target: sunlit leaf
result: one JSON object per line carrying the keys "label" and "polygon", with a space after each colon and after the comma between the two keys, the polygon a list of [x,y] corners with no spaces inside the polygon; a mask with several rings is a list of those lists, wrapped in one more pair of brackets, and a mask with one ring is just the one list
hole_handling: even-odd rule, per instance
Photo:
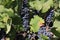
{"label": "sunlit leaf", "polygon": [[41,10],[42,6],[43,3],[41,1],[37,0],[35,1],[31,2],[33,1],[29,2],[29,3],[31,7],[32,8],[37,10]]}
{"label": "sunlit leaf", "polygon": [[11,25],[7,24],[7,25],[6,29],[7,27],[6,34],[8,34],[11,28]]}
{"label": "sunlit leaf", "polygon": [[32,31],[35,32],[37,32],[39,30],[40,26],[39,22],[45,23],[44,22],[43,20],[42,22],[43,19],[36,15],[35,14],[34,18],[31,19],[30,23],[31,27],[30,25]]}
{"label": "sunlit leaf", "polygon": [[40,1],[35,1],[35,4],[34,5],[36,10],[41,10],[42,6],[42,2]]}
{"label": "sunlit leaf", "polygon": [[48,11],[52,5],[53,4],[53,0],[49,0],[43,4],[42,13],[44,13]]}
{"label": "sunlit leaf", "polygon": [[11,28],[12,21],[13,20],[9,19],[7,24],[6,25],[6,34],[8,34],[10,32]]}
{"label": "sunlit leaf", "polygon": [[29,2],[29,5],[32,7],[30,8],[34,8],[34,3],[33,2]]}

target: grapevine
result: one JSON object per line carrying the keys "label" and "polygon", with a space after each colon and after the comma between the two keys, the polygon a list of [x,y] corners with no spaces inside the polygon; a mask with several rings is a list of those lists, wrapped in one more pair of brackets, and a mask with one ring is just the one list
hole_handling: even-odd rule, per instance
{"label": "grapevine", "polygon": [[0,0],[0,40],[60,40],[60,25],[59,27],[60,23],[60,0]]}

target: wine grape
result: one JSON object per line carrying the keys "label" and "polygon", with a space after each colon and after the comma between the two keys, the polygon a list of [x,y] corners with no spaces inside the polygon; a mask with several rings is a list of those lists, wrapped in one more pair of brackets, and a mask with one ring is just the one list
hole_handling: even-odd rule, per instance
{"label": "wine grape", "polygon": [[23,23],[24,31],[28,31],[27,30],[29,26],[29,10],[27,5],[28,1],[29,0],[23,0],[22,8],[21,13],[21,15]]}
{"label": "wine grape", "polygon": [[43,26],[42,28],[41,26],[38,32],[38,35],[39,39],[42,39],[40,35],[41,35],[41,34],[46,36],[50,38],[52,37],[52,35],[50,31],[46,31],[46,27]]}
{"label": "wine grape", "polygon": [[54,14],[54,10],[51,10],[49,14],[46,18],[46,24],[50,27],[52,27],[52,25],[49,25],[52,23],[53,25],[52,20]]}

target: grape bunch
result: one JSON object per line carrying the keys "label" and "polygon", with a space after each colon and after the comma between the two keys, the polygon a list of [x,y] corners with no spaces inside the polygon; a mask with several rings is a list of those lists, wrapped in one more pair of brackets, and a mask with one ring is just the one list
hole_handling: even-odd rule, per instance
{"label": "grape bunch", "polygon": [[46,31],[46,27],[41,27],[38,32],[38,35],[39,39],[42,39],[40,35],[42,34],[43,35],[48,36],[46,37],[51,38],[53,36],[51,32],[50,31]]}
{"label": "grape bunch", "polygon": [[23,0],[22,8],[21,15],[23,21],[23,25],[25,32],[29,27],[29,10],[27,5],[28,1],[29,0]]}
{"label": "grape bunch", "polygon": [[49,25],[51,28],[53,25],[53,19],[52,21],[54,14],[54,10],[52,10],[48,13],[50,14],[46,17],[46,25]]}

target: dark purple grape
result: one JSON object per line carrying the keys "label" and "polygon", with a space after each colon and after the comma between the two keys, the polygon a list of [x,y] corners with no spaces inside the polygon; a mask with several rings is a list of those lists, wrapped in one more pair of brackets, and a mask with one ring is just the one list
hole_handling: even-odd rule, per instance
{"label": "dark purple grape", "polygon": [[39,39],[43,39],[40,37],[41,34],[46,36],[49,37],[49,40],[51,36],[52,38],[52,36],[51,32],[46,31],[46,27],[41,27],[38,32],[38,35]]}
{"label": "dark purple grape", "polygon": [[40,38],[37,36],[35,36],[35,40],[38,40]]}
{"label": "dark purple grape", "polygon": [[53,20],[54,12],[54,10],[51,10],[49,14],[46,18],[46,25],[49,25],[47,26],[52,27],[54,25],[50,25]]}
{"label": "dark purple grape", "polygon": [[28,3],[28,0],[23,0],[23,3],[26,4]]}
{"label": "dark purple grape", "polygon": [[26,31],[27,30],[29,26],[29,10],[27,5],[28,1],[29,0],[23,0],[22,8],[21,15],[23,23],[23,26]]}
{"label": "dark purple grape", "polygon": [[27,7],[26,7],[21,11],[26,12],[29,10]]}

